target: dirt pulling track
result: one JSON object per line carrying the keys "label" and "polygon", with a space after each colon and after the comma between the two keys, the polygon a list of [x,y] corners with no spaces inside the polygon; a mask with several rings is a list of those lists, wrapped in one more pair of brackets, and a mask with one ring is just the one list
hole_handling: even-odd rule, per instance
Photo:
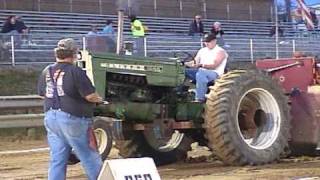
{"label": "dirt pulling track", "polygon": [[[232,167],[223,165],[221,162],[212,160],[210,162],[203,159],[201,162],[192,162],[184,163],[182,162],[170,165],[159,167],[158,169],[162,179],[169,180],[180,180],[184,179],[189,180],[200,180],[223,179],[230,179],[234,180],[243,179],[306,179],[320,179],[320,157],[303,157],[283,159],[279,162],[272,164],[261,166]],[[47,173],[49,154],[47,150],[41,151],[40,152],[3,154],[4,151],[38,148],[43,148],[47,146],[45,141],[23,141],[1,140],[0,149],[0,179],[28,180],[41,179],[47,179]],[[68,166],[68,179],[87,179],[79,165]],[[111,151],[111,158],[118,158],[116,149]]]}

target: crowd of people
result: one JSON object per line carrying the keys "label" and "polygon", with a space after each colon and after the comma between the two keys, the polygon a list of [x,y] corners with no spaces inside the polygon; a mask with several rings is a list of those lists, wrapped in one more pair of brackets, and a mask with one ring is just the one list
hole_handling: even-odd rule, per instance
{"label": "crowd of people", "polygon": [[204,30],[204,26],[202,20],[201,21],[202,17],[200,15],[196,15],[192,21],[191,22],[189,28],[189,35],[192,36],[202,37],[207,34],[213,34],[216,36],[218,44],[223,47],[228,48],[231,46],[225,43],[223,36],[224,35],[224,31],[220,22],[214,22],[212,26],[211,27],[210,32],[205,32]]}

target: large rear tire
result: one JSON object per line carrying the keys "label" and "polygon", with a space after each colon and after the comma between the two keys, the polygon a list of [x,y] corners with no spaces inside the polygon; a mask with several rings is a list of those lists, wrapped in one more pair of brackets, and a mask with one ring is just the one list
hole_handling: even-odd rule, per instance
{"label": "large rear tire", "polygon": [[188,136],[184,133],[180,133],[176,131],[177,137],[169,148],[169,142],[167,145],[155,147],[158,142],[156,139],[152,140],[151,141],[150,136],[146,138],[146,134],[141,131],[134,131],[130,136],[130,140],[120,141],[116,141],[116,147],[119,151],[119,155],[124,158],[145,157],[151,157],[155,161],[156,165],[163,165],[173,163],[182,160],[186,159],[188,150],[191,150],[191,143],[193,142],[192,138]]}
{"label": "large rear tire", "polygon": [[209,142],[209,146],[218,157],[225,163],[231,165],[259,165],[272,162],[278,159],[288,146],[290,122],[290,117],[288,104],[288,100],[279,86],[273,79],[264,72],[256,70],[239,70],[229,72],[216,81],[214,86],[209,88],[211,89],[207,99],[204,117],[206,125],[206,135]]}

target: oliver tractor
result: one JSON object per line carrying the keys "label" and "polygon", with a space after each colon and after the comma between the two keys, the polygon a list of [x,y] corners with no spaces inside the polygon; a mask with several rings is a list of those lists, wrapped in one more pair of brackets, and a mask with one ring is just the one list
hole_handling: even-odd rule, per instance
{"label": "oliver tractor", "polygon": [[187,153],[190,149],[190,144],[197,141],[202,145],[208,146],[223,162],[229,165],[259,165],[272,162],[289,153],[314,153],[319,142],[320,124],[320,87],[318,83],[318,73],[315,58],[309,57],[274,60],[270,59],[256,61],[256,68],[230,70],[208,87],[206,103],[193,103],[195,85],[185,78],[184,72],[185,70],[183,58],[163,59],[157,59],[109,54],[95,54],[83,51],[78,65],[86,70],[88,75],[94,84],[99,94],[109,103],[99,105],[96,109],[95,129],[101,155],[106,159],[114,140],[121,156],[125,158],[134,157],[152,157],[158,165],[170,163],[186,158]]}

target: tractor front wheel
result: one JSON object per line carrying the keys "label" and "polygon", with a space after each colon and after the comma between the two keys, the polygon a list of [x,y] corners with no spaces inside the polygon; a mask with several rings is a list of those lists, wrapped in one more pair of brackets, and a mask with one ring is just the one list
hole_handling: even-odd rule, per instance
{"label": "tractor front wheel", "polygon": [[[94,133],[96,138],[98,151],[101,156],[101,159],[104,161],[108,156],[112,148],[112,144],[113,140],[112,135],[112,130],[109,122],[104,120],[99,117],[95,117],[93,126],[94,130]],[[73,151],[72,151],[69,157],[68,163],[69,165],[73,165],[79,163],[80,161]]]}
{"label": "tractor front wheel", "polygon": [[123,141],[116,141],[116,146],[119,151],[119,155],[125,158],[142,157],[150,157],[154,159],[156,165],[162,165],[177,162],[175,161],[183,160],[187,157],[187,153],[191,148],[192,138],[185,133],[182,133],[176,130],[163,129],[158,126],[151,129],[142,131],[135,131],[130,134],[130,139]]}

